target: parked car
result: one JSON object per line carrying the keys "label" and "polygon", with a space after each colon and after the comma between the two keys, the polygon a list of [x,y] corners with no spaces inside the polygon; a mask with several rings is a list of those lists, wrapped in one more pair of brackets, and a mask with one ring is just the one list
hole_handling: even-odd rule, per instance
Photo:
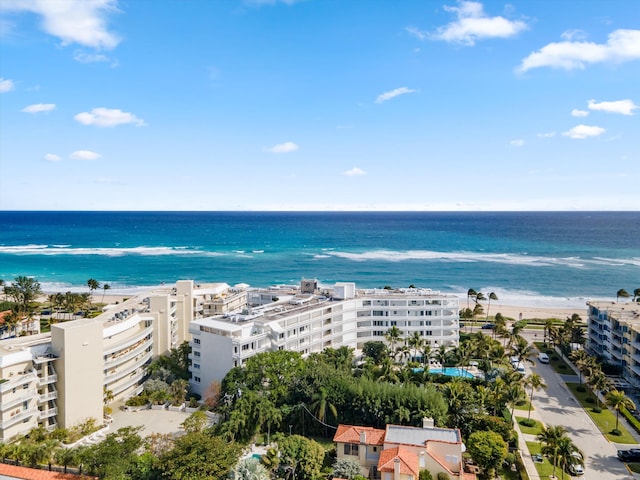
{"label": "parked car", "polygon": [[640,449],[634,448],[635,449],[621,450],[617,450],[617,455],[618,459],[624,462],[640,462]]}
{"label": "parked car", "polygon": [[542,363],[548,364],[549,362],[549,358],[548,354],[544,353],[545,352],[540,352],[538,355],[538,360]]}
{"label": "parked car", "polygon": [[575,452],[571,454],[572,460],[567,464],[567,470],[570,475],[575,476],[583,475],[584,473],[583,459],[579,453]]}
{"label": "parked car", "polygon": [[487,323],[481,326],[482,329],[494,329],[495,325],[490,323]]}

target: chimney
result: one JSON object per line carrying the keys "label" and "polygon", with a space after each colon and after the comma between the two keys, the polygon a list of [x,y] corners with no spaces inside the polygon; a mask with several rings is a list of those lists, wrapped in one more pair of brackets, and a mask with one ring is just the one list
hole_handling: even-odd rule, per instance
{"label": "chimney", "polygon": [[422,428],[425,429],[430,428],[434,428],[434,422],[433,418],[423,417],[422,422]]}
{"label": "chimney", "polygon": [[366,462],[367,449],[366,440],[366,431],[361,431],[359,434],[359,443],[360,443],[358,451],[359,463],[363,466]]}
{"label": "chimney", "polygon": [[366,445],[366,431],[361,431],[359,434],[359,443],[362,445]]}
{"label": "chimney", "polygon": [[400,460],[397,456],[394,461],[394,480],[400,480]]}
{"label": "chimney", "polygon": [[425,451],[420,451],[419,456],[419,468],[422,469],[420,470],[428,468],[426,466],[426,455]]}

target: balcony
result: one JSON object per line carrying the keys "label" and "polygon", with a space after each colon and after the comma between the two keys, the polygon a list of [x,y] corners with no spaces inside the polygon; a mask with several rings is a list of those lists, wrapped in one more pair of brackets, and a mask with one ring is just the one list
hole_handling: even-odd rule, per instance
{"label": "balcony", "polygon": [[32,371],[9,378],[9,380],[2,383],[0,383],[0,393],[5,392],[14,388],[21,387],[26,383],[28,383],[37,379],[36,373],[33,369]]}
{"label": "balcony", "polygon": [[104,383],[110,383],[116,381],[121,378],[124,377],[142,366],[152,357],[152,352],[148,352],[141,356],[135,363],[128,367],[121,370],[117,370],[104,376]]}
{"label": "balcony", "polygon": [[144,352],[150,345],[151,341],[147,342],[143,342],[132,350],[126,353],[122,354],[118,356],[114,356],[104,362],[105,367],[112,367],[117,365],[123,363],[139,354]]}
{"label": "balcony", "polygon": [[[142,329],[139,333],[134,336],[130,337],[124,337],[124,332],[118,334],[118,336],[123,336],[123,338],[119,339],[113,340],[114,345],[104,351],[104,355],[109,355],[114,353],[136,343],[141,340],[145,339],[145,337],[152,335],[153,331],[153,326]],[[105,343],[112,343],[112,341],[107,342],[105,338]]]}
{"label": "balcony", "polygon": [[57,415],[57,407],[56,407],[45,410],[40,410],[38,415],[39,419],[39,420],[43,420],[47,418],[53,417]]}
{"label": "balcony", "polygon": [[40,387],[57,382],[58,378],[56,373],[50,375],[42,377],[38,377],[37,385]]}
{"label": "balcony", "polygon": [[53,391],[44,393],[39,395],[38,399],[38,403],[44,403],[48,401],[57,399],[58,398],[57,391]]}
{"label": "balcony", "polygon": [[23,410],[18,413],[7,418],[2,420],[3,428],[6,429],[11,426],[17,423],[22,421],[27,418],[31,418],[38,411],[34,410]]}
{"label": "balcony", "polygon": [[32,398],[33,398],[34,394],[33,390],[27,389],[21,391],[14,394],[7,394],[6,396],[11,397],[6,399],[3,398],[0,404],[0,410],[4,411],[5,410]]}

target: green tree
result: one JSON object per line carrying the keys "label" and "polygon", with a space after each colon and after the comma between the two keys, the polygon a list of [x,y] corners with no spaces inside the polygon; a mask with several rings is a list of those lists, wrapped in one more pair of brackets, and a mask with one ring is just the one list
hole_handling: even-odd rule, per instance
{"label": "green tree", "polygon": [[102,289],[103,291],[101,301],[102,304],[104,302],[104,298],[106,291],[111,289],[111,286],[108,284],[106,283],[102,285]]}
{"label": "green tree", "polygon": [[621,289],[617,291],[616,296],[616,301],[619,301],[620,298],[629,298],[630,296],[630,295],[625,289]]}
{"label": "green tree", "polygon": [[578,463],[584,466],[584,455],[568,436],[563,436],[558,440],[555,452],[555,459],[557,464],[561,469],[561,476],[564,480],[564,473],[570,464]]}
{"label": "green tree", "polygon": [[385,335],[385,339],[389,342],[391,352],[396,352],[396,345],[399,341],[403,332],[395,325],[390,327]]}
{"label": "green tree", "polygon": [[491,306],[491,300],[498,300],[498,298],[495,292],[491,292],[488,296],[488,300],[487,311],[485,322],[488,322],[490,306]]}
{"label": "green tree", "polygon": [[173,449],[160,457],[159,464],[163,479],[174,480],[190,480],[194,479],[209,480],[219,480],[226,477],[238,460],[242,448],[235,443],[227,441],[220,437],[211,436],[201,432],[192,432],[177,438]]}
{"label": "green tree", "polygon": [[413,348],[414,352],[413,360],[415,361],[418,356],[418,351],[420,351],[424,345],[425,341],[422,337],[418,331],[414,331],[410,337],[409,336],[408,343],[409,347]]}
{"label": "green tree", "polygon": [[103,441],[95,445],[90,446],[82,454],[83,462],[91,474],[106,479],[121,479],[128,478],[130,473],[137,461],[137,456],[136,452],[142,445],[142,440],[138,433],[142,427],[125,427],[119,429],[115,432],[108,434]]}
{"label": "green tree", "polygon": [[90,299],[94,298],[93,297],[93,292],[99,288],[100,288],[100,283],[96,280],[92,278],[91,278],[87,280],[87,286],[89,287],[90,293]]}
{"label": "green tree", "polygon": [[184,420],[181,425],[184,429],[186,433],[200,433],[208,426],[209,422],[207,416],[204,411],[197,410]]}
{"label": "green tree", "polygon": [[345,458],[340,459],[335,459],[333,466],[333,478],[343,478],[348,480],[352,480],[359,475],[362,475],[362,469],[359,463],[351,459]]}
{"label": "green tree", "polygon": [[371,360],[375,365],[379,364],[382,360],[387,354],[388,348],[383,342],[379,341],[367,341],[363,346],[363,353],[364,357]]}
{"label": "green tree", "polygon": [[494,479],[496,470],[506,458],[508,451],[507,445],[502,436],[495,432],[491,431],[476,431],[469,436],[467,443],[467,450],[473,459],[482,469],[480,476],[483,479]]}
{"label": "green tree", "polygon": [[611,383],[604,373],[600,369],[596,369],[589,377],[587,384],[588,383],[596,395],[596,404],[599,409],[600,405],[600,398],[597,392],[602,392],[607,390],[611,387]]}
{"label": "green tree", "polygon": [[524,380],[526,386],[530,387],[529,404],[528,415],[528,419],[530,419],[531,412],[532,406],[532,402],[534,391],[541,389],[546,389],[547,387],[543,379],[538,373],[534,373],[527,376]]}
{"label": "green tree", "polygon": [[553,465],[553,477],[555,477],[556,472],[556,468],[558,464],[557,459],[557,454],[561,439],[566,437],[567,433],[563,426],[549,426],[544,428],[542,432],[538,435],[538,439],[542,444],[541,453],[551,457]]}
{"label": "green tree", "polygon": [[324,457],[324,450],[321,445],[314,441],[298,435],[284,436],[280,435],[277,439],[278,447],[281,454],[281,462],[280,467],[289,477],[298,480],[314,480],[319,477],[323,463]]}
{"label": "green tree", "polygon": [[15,278],[13,283],[4,287],[4,293],[14,301],[16,305],[16,313],[21,316],[31,317],[34,311],[34,303],[38,296],[42,294],[40,283],[36,279],[25,276],[19,276]]}
{"label": "green tree", "polygon": [[248,458],[239,461],[237,465],[232,469],[228,476],[229,480],[269,480],[270,476],[269,472],[256,458]]}
{"label": "green tree", "polygon": [[619,420],[619,413],[621,409],[635,409],[635,403],[626,395],[624,391],[620,391],[613,389],[608,392],[606,396],[606,402],[608,406],[613,408],[616,412],[616,424],[615,429],[618,430]]}

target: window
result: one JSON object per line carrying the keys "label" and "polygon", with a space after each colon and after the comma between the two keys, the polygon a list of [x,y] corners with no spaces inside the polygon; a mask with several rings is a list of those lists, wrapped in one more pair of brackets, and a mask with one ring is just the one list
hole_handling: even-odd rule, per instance
{"label": "window", "polygon": [[246,344],[242,345],[242,351],[246,351],[249,350],[249,344]]}
{"label": "window", "polygon": [[427,330],[426,332],[425,330],[425,336],[431,336],[433,334],[431,330]]}
{"label": "window", "polygon": [[194,369],[200,369],[200,364],[194,363],[193,366]]}
{"label": "window", "polygon": [[357,445],[349,444],[345,444],[344,447],[344,454],[347,455],[352,455],[357,456],[358,454],[358,450],[359,446],[356,444]]}
{"label": "window", "polygon": [[200,357],[201,353],[200,355],[200,351],[193,351],[194,356],[196,357]]}
{"label": "window", "polygon": [[200,339],[196,338],[194,340],[194,344],[200,345],[201,343]]}
{"label": "window", "polygon": [[23,387],[23,389],[26,389],[24,390],[28,389],[29,385],[28,384],[24,384]]}
{"label": "window", "polygon": [[201,382],[201,378],[197,376],[192,377],[194,378],[194,382],[199,383]]}

